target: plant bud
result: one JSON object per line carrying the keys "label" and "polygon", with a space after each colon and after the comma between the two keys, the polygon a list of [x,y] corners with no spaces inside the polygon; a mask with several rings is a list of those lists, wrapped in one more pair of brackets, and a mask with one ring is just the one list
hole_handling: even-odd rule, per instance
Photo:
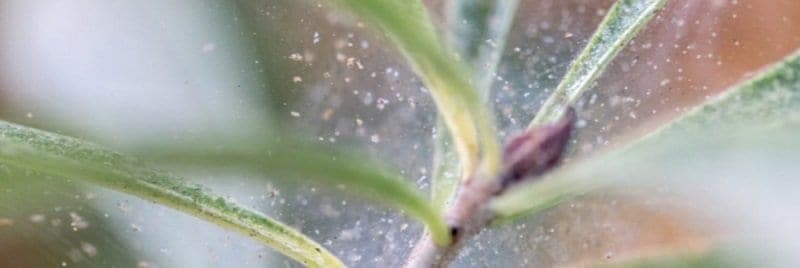
{"label": "plant bud", "polygon": [[553,168],[559,163],[562,154],[570,138],[573,127],[576,117],[574,109],[570,107],[559,121],[552,124],[533,128],[515,136],[508,142],[504,149],[503,157],[506,164],[506,169],[502,179],[503,188],[510,184],[527,178],[538,177]]}

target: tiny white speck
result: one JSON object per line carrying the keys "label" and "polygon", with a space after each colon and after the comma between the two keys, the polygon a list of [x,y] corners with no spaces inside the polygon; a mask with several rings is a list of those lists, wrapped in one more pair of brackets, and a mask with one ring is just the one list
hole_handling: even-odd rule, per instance
{"label": "tiny white speck", "polygon": [[205,53],[209,53],[215,51],[216,47],[216,44],[211,42],[204,44],[202,47],[202,52]]}
{"label": "tiny white speck", "polygon": [[303,60],[303,56],[301,54],[297,53],[294,53],[289,56],[290,61],[291,60],[296,61],[301,61]]}

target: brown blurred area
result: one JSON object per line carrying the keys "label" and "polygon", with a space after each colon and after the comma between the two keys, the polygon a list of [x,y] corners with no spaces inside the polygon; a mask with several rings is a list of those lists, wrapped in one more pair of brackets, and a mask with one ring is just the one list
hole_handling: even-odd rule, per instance
{"label": "brown blurred area", "polygon": [[[788,0],[763,1],[751,0],[717,0],[709,1],[673,0],[613,63],[607,76],[600,79],[599,90],[609,89],[621,96],[631,96],[639,102],[634,106],[621,105],[610,118],[618,117],[620,120],[608,120],[608,134],[621,136],[616,140],[622,143],[626,140],[642,135],[654,129],[741,81],[751,76],[759,70],[783,58],[800,47],[800,1]],[[637,116],[629,116],[632,112]]]}

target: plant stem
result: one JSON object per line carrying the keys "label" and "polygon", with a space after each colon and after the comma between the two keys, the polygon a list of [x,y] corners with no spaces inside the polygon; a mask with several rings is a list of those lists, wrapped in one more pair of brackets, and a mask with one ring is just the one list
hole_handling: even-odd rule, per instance
{"label": "plant stem", "polygon": [[490,211],[486,205],[501,189],[501,180],[469,179],[460,188],[453,205],[446,213],[446,219],[450,228],[453,242],[447,246],[438,246],[430,235],[426,233],[417,244],[412,251],[404,267],[409,268],[445,267],[454,260],[467,241],[479,233],[495,218],[495,214]]}
{"label": "plant stem", "polygon": [[576,118],[573,108],[568,108],[565,116],[560,120],[550,125],[536,127],[517,136],[510,141],[504,149],[503,157],[504,163],[501,171],[496,173],[483,167],[471,178],[462,182],[452,206],[446,212],[445,216],[452,238],[452,243],[444,246],[435,243],[431,236],[427,234],[421,239],[413,250],[405,267],[415,268],[420,267],[444,267],[457,257],[460,250],[468,240],[482,231],[497,216],[489,205],[494,198],[519,182],[537,178],[545,174],[558,165],[563,151],[567,144]]}

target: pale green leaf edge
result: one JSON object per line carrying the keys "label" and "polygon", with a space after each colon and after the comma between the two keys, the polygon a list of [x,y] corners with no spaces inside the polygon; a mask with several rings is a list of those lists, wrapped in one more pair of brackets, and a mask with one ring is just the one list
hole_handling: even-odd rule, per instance
{"label": "pale green leaf edge", "polygon": [[395,43],[427,86],[437,106],[438,111],[452,135],[464,174],[472,174],[480,166],[485,178],[492,177],[500,171],[500,145],[495,133],[495,125],[493,117],[487,105],[483,103],[474,87],[469,69],[455,60],[437,36],[425,7],[420,0],[389,0],[383,1],[361,0],[338,0],[345,6],[364,19],[380,27]]}
{"label": "pale green leaf edge", "polygon": [[[496,69],[507,41],[506,37],[511,28],[518,4],[518,0],[493,0],[489,1],[475,0],[450,0],[447,4],[447,27],[449,43],[459,55],[460,59],[471,66],[475,87],[482,98],[482,102],[486,103]],[[460,175],[458,159],[455,155],[450,134],[444,126],[442,119],[438,117],[437,128],[438,132],[434,139],[433,175],[431,179],[431,195],[435,207],[444,210],[457,191]]]}
{"label": "pale green leaf edge", "polygon": [[617,155],[655,145],[666,139],[683,135],[692,135],[700,130],[712,128],[719,130],[730,129],[743,125],[749,128],[760,128],[765,129],[778,128],[789,122],[794,122],[800,119],[800,49],[779,62],[768,67],[754,77],[732,87],[709,101],[641,139],[615,151],[581,161],[552,172],[540,181],[517,186],[512,190],[493,200],[489,207],[504,221],[524,215],[535,214],[550,208],[568,199],[584,194],[600,187],[607,186],[612,181],[604,180],[589,180],[579,176],[569,176],[581,170],[589,169],[582,173],[590,172],[594,164],[601,163],[611,155]]}
{"label": "pale green leaf edge", "polygon": [[450,134],[446,129],[442,128],[443,123],[440,118],[437,124],[437,128],[438,132],[434,138],[433,170],[431,180],[431,198],[434,207],[440,211],[445,211],[458,189],[459,183],[461,180],[461,175],[458,159],[454,151]]}
{"label": "pale green leaf edge", "polygon": [[405,181],[399,173],[379,162],[361,157],[357,154],[348,152],[332,147],[315,144],[283,141],[284,142],[262,146],[251,145],[246,149],[238,149],[231,146],[204,150],[205,146],[196,146],[189,148],[173,148],[153,150],[154,154],[148,155],[148,159],[163,162],[215,166],[226,165],[250,167],[268,174],[277,175],[283,178],[292,178],[324,184],[354,194],[368,198],[401,210],[424,223],[437,243],[444,245],[450,243],[449,230],[439,212],[422,193]]}
{"label": "pale green leaf edge", "polygon": [[584,49],[573,62],[566,74],[554,91],[546,101],[530,124],[529,128],[558,121],[567,107],[575,103],[605,69],[608,65],[630,41],[654,16],[665,4],[668,0],[619,0],[612,7]]}
{"label": "pale green leaf edge", "polygon": [[181,178],[162,172],[146,168],[138,161],[89,143],[72,138],[5,122],[0,121],[0,161],[9,165],[34,171],[78,180],[113,190],[123,192],[200,218],[217,225],[246,235],[267,245],[306,266],[319,267],[345,267],[340,260],[314,241],[293,229],[260,213],[242,207],[221,197],[216,197],[207,193],[201,186],[187,184]]}
{"label": "pale green leaf edge", "polygon": [[512,26],[519,0],[449,0],[446,7],[447,19],[446,27],[449,43],[458,54],[458,58],[471,67],[475,87],[484,102],[488,96],[497,67],[507,42],[507,36]]}

